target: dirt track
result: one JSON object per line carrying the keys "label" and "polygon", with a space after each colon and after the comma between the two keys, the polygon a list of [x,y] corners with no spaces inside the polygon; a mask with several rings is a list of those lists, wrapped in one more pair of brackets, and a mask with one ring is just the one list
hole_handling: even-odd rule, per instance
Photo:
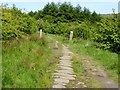
{"label": "dirt track", "polygon": [[[59,68],[54,74],[54,83],[53,88],[66,88],[66,86],[69,82],[71,80],[76,80],[76,76],[73,70],[72,66],[72,62],[71,60],[72,58],[70,50],[65,46],[63,45],[63,55],[64,56],[60,57],[58,66]],[[94,62],[94,66],[91,59],[92,58],[86,57],[88,56],[78,55],[73,53],[74,56],[78,56],[83,64],[85,71],[89,76],[94,77],[97,81],[101,83],[103,89],[104,88],[118,88],[118,86],[107,74],[100,66],[99,64],[95,63]],[[80,87],[83,88],[85,87],[90,88],[88,87],[85,84],[84,87]],[[83,82],[78,82],[81,83],[85,83]],[[74,86],[74,88],[78,88],[76,87]]]}

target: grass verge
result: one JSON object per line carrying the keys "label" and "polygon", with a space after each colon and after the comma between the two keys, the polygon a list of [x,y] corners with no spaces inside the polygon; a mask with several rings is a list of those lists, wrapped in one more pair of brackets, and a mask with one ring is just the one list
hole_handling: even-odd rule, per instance
{"label": "grass verge", "polygon": [[20,39],[12,41],[12,43],[5,44],[2,49],[2,73],[2,87],[5,88],[47,88],[51,87],[53,82],[52,81],[52,73],[55,71],[56,67],[57,60],[54,58],[59,56],[59,52],[55,57],[53,54],[53,42],[48,42],[48,38],[43,37],[43,38],[40,39],[38,35],[34,34],[36,35],[27,36],[29,37],[24,37],[24,39]]}
{"label": "grass verge", "polygon": [[76,78],[74,81],[70,81],[68,85],[66,86],[69,87],[74,88],[72,87],[77,88],[89,88],[87,87],[92,88],[101,88],[101,84],[93,77],[88,75],[85,71],[85,68],[83,64],[79,58],[80,57],[74,56],[73,57],[72,61],[73,63],[72,62],[73,69],[77,77]]}
{"label": "grass verge", "polygon": [[117,83],[118,81],[118,55],[115,53],[105,50],[100,49],[95,47],[94,44],[94,42],[86,40],[80,40],[76,41],[74,40],[66,44],[69,45],[70,49],[74,52],[80,54],[87,55],[93,58],[93,60],[94,60],[100,63],[102,66],[107,72],[109,76],[113,78]]}
{"label": "grass verge", "polygon": [[[83,40],[81,39],[77,40],[79,39],[74,39],[71,41],[70,41],[66,39],[64,38],[66,37],[58,36],[54,36],[53,34],[53,37],[57,39],[62,43],[63,43],[67,46],[68,46],[71,51],[78,54],[78,55],[81,54],[85,56],[87,56],[91,57],[94,61],[94,64],[96,61],[96,63],[98,62],[100,64],[101,68],[105,69],[109,76],[117,83],[118,83],[118,78],[119,80],[118,76],[120,76],[118,69],[119,69],[119,61],[118,54],[111,52],[107,50],[99,49],[101,48],[96,48],[96,43],[92,41],[88,40]],[[80,69],[79,66],[78,68]]]}

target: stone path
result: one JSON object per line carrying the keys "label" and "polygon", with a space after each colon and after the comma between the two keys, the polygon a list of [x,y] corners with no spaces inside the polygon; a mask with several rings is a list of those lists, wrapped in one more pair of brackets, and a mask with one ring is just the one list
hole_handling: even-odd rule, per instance
{"label": "stone path", "polygon": [[63,45],[63,51],[62,49],[63,53],[62,51],[63,55],[64,56],[60,57],[60,58],[58,66],[59,68],[54,74],[54,83],[53,88],[66,88],[66,86],[69,82],[71,80],[75,80],[76,75],[75,75],[73,70],[72,67],[72,60],[71,62],[72,57],[70,53],[71,53],[67,48],[67,47]]}
{"label": "stone path", "polygon": [[[69,51],[67,47],[63,45],[63,51],[62,49],[63,56],[59,58],[59,62],[58,66],[59,68],[54,74],[54,83],[52,87],[53,88],[66,88],[67,84],[72,80],[73,82],[77,80],[74,79],[77,79],[72,68],[72,60],[71,62],[72,57],[74,54],[70,54],[73,53]],[[118,88],[118,86],[107,74],[99,65],[100,64],[94,63],[93,63],[91,58],[83,55],[79,55],[81,54],[77,55],[75,53],[75,57],[76,56],[79,56],[81,61],[82,61],[83,65],[85,69],[85,73],[89,76],[91,76],[95,78],[98,82],[100,82],[103,88]],[[85,88],[87,87],[84,82],[80,81],[76,81],[78,82],[72,85],[74,86],[71,87],[78,88],[80,85],[80,87]],[[87,77],[86,75],[86,80],[88,80]]]}

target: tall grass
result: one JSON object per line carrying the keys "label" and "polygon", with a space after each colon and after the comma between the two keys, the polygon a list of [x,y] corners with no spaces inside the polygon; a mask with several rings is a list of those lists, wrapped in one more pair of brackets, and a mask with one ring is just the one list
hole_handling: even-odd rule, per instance
{"label": "tall grass", "polygon": [[49,44],[44,37],[40,39],[38,36],[39,35],[31,35],[33,36],[24,37],[24,39],[12,40],[15,41],[10,44],[10,41],[9,43],[4,45],[2,51],[3,51],[2,56],[3,57],[2,60],[2,82],[3,88],[44,88],[51,87],[52,83],[52,73],[55,69],[55,63],[57,62],[52,63],[52,65],[49,64],[54,61],[52,48],[49,47]]}
{"label": "tall grass", "polygon": [[94,60],[100,63],[110,76],[113,77],[114,80],[117,81],[118,81],[118,72],[119,74],[118,69],[118,54],[105,50],[98,48],[95,47],[96,43],[93,42],[88,40],[74,40],[72,41],[68,43],[67,43],[72,51],[78,53],[78,54],[82,54],[87,55],[93,58],[93,60]]}

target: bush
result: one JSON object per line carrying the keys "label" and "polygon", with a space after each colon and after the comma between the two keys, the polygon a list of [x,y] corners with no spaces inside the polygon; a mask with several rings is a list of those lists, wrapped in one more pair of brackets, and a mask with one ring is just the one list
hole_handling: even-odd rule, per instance
{"label": "bush", "polygon": [[24,13],[21,12],[21,11],[14,7],[12,8],[3,7],[2,20],[2,34],[3,40],[7,40],[17,37],[21,37],[22,35],[31,34],[37,31],[38,29],[38,22],[34,19],[28,15]]}
{"label": "bush", "polygon": [[94,36],[95,34],[95,36],[94,40],[100,43],[100,47],[105,49],[109,49],[110,50],[118,53],[120,49],[120,35],[119,30],[117,24],[118,26],[118,23],[117,18],[109,17],[111,18],[106,18],[101,20],[101,21],[97,23],[97,27],[98,27],[95,32]]}

